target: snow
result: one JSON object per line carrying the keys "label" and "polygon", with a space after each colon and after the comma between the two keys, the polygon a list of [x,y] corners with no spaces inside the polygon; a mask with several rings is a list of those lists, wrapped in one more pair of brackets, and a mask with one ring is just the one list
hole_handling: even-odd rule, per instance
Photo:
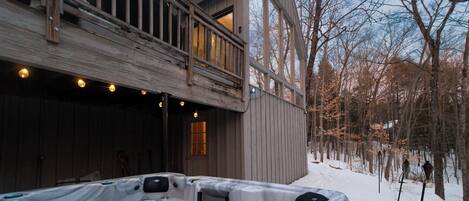
{"label": "snow", "polygon": [[[363,173],[354,172],[347,168],[345,164],[337,161],[325,161],[325,163],[312,163],[312,156],[308,154],[308,167],[309,173],[304,177],[292,183],[293,185],[322,188],[330,190],[334,190],[342,192],[346,194],[350,201],[393,201],[397,200],[399,188],[399,182],[388,182],[383,178],[381,185],[381,193],[378,193],[378,177],[375,175],[371,175]],[[422,182],[420,182],[409,180],[404,180],[400,201],[416,201],[420,199],[422,188]],[[455,183],[445,183],[446,201],[462,201],[462,186]],[[425,201],[441,201],[442,199],[435,195],[434,192],[433,185],[429,182],[425,191]],[[336,167],[341,167],[341,169],[332,168],[331,166]]]}

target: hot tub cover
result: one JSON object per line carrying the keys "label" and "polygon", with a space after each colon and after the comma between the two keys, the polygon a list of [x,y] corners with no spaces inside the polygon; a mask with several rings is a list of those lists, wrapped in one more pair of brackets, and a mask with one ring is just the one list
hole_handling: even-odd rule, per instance
{"label": "hot tub cover", "polygon": [[[136,176],[86,183],[29,191],[9,193],[0,195],[0,201],[10,201],[14,200],[35,201],[49,200],[54,201],[75,201],[88,200],[105,201],[109,200],[116,201],[196,201],[204,200],[254,201],[300,201],[301,197],[310,197],[307,199],[320,201],[325,199],[331,201],[348,201],[348,198],[342,193],[335,191],[313,188],[240,180],[201,176],[195,177],[187,177],[181,174],[171,173],[160,173],[154,174]],[[165,182],[168,182],[169,186],[165,192],[145,192],[143,188],[145,180],[145,178],[156,178],[159,177],[166,177]]]}

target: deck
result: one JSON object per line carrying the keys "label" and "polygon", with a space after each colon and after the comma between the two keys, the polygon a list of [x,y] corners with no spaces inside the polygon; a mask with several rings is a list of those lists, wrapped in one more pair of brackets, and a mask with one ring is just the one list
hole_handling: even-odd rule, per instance
{"label": "deck", "polygon": [[112,83],[127,87],[144,90],[155,93],[165,92],[177,98],[235,111],[243,111],[245,105],[243,101],[245,59],[245,41],[225,28],[205,13],[195,4],[190,1],[180,0],[175,1],[157,0],[101,0],[65,0],[57,5],[50,3],[46,5],[38,0],[32,0],[29,6],[18,1],[0,1],[0,41],[5,41],[0,48],[0,59],[69,74],[88,79]]}

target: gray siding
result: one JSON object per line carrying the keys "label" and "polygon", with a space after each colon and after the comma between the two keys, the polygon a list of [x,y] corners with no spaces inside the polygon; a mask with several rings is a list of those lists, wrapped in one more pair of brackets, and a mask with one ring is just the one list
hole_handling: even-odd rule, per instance
{"label": "gray siding", "polygon": [[267,182],[284,183],[290,183],[305,175],[307,171],[306,154],[306,117],[303,109],[263,91],[257,90],[255,94],[251,94],[251,98],[248,110],[243,115],[244,130],[243,143],[244,147],[243,151],[244,161],[243,167],[245,179]]}
{"label": "gray siding", "polygon": [[175,148],[183,151],[173,150],[170,157],[171,166],[170,171],[181,172],[190,175],[188,168],[190,150],[187,149],[190,145],[189,137],[190,133],[188,125],[193,121],[203,120],[207,122],[207,140],[208,152],[206,160],[206,170],[196,170],[193,172],[205,172],[207,176],[212,176],[242,179],[242,138],[242,126],[241,113],[233,112],[216,108],[198,112],[200,117],[196,120],[191,115],[185,114],[176,114],[170,115],[169,125],[170,143]]}

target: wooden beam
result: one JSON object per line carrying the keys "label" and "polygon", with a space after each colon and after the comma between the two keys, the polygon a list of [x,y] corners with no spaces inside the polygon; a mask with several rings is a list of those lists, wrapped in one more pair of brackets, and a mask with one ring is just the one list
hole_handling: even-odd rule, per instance
{"label": "wooden beam", "polygon": [[[168,102],[169,104],[168,98],[169,98],[167,93],[163,93],[162,96],[162,101],[163,105],[162,112],[162,120],[163,140],[163,165],[164,163],[163,170],[164,172],[168,172],[169,170],[169,145],[168,126]],[[154,142],[157,143],[159,142]]]}
{"label": "wooden beam", "polygon": [[96,7],[101,10],[102,6],[102,0],[96,0]]}
{"label": "wooden beam", "polygon": [[61,42],[60,41],[60,11],[62,0],[47,0],[46,5],[46,40],[50,42],[57,43]]}

